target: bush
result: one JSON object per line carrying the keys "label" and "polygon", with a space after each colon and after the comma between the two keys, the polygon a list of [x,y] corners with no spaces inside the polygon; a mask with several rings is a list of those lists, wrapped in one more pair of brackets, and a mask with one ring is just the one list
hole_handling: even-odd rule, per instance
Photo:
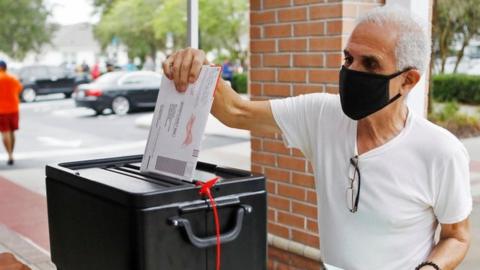
{"label": "bush", "polygon": [[433,98],[438,101],[443,102],[447,102],[454,101],[469,104],[480,104],[480,76],[469,75],[463,74],[449,74],[445,75],[433,75]]}
{"label": "bush", "polygon": [[248,82],[247,73],[237,73],[233,75],[232,82],[232,88],[238,93],[246,94],[247,92],[247,84]]}
{"label": "bush", "polygon": [[457,136],[461,138],[476,136],[480,136],[480,125],[479,118],[475,116],[468,115],[459,111],[459,105],[455,102],[447,102],[444,106],[440,111],[429,114],[429,119],[433,122],[447,129]]}

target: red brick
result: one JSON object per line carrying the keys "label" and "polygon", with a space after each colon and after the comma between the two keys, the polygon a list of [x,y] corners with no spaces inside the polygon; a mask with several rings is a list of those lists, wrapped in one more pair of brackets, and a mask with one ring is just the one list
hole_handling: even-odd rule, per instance
{"label": "red brick", "polygon": [[250,86],[250,95],[256,96],[261,95],[262,95],[262,85],[258,83],[251,83]]}
{"label": "red brick", "polygon": [[343,55],[340,53],[331,53],[326,55],[326,65],[327,67],[336,68],[340,68],[343,62]]}
{"label": "red brick", "polygon": [[294,4],[297,5],[311,4],[316,3],[323,3],[326,1],[324,0],[294,0]]}
{"label": "red brick", "polygon": [[251,26],[250,29],[250,38],[253,39],[257,39],[261,38],[261,27],[255,26]]}
{"label": "red brick", "polygon": [[306,77],[307,71],[305,70],[285,69],[280,69],[278,75],[278,80],[281,82],[306,82]]}
{"label": "red brick", "polygon": [[289,9],[279,10],[277,14],[278,18],[279,21],[284,22],[289,21],[287,22],[294,21],[298,21],[305,20],[306,18],[307,12],[307,8],[291,8]]}
{"label": "red brick", "polygon": [[317,193],[314,191],[309,190],[309,191],[306,192],[307,197],[306,201],[313,204],[317,204]]}
{"label": "red brick", "polygon": [[291,25],[287,24],[282,24],[284,25],[273,25],[265,26],[264,31],[264,35],[266,38],[279,37],[288,37],[292,35]]}
{"label": "red brick", "polygon": [[307,47],[307,39],[286,39],[284,40],[279,40],[279,45],[278,43],[279,49],[279,51],[283,52],[288,51],[306,51]]}
{"label": "red brick", "polygon": [[250,73],[250,77],[252,81],[274,81],[275,79],[275,70],[273,69],[254,69],[252,68]]}
{"label": "red brick", "polygon": [[355,21],[351,20],[336,20],[332,21],[328,21],[327,24],[327,33],[328,35],[339,34],[344,34],[352,32],[352,31],[355,26]]}
{"label": "red brick", "polygon": [[273,52],[277,49],[276,48],[275,40],[252,40],[250,43],[250,48],[252,53],[265,52]]}
{"label": "red brick", "polygon": [[326,92],[329,93],[334,94],[338,94],[339,92],[338,85],[328,85],[326,89]]}
{"label": "red brick", "polygon": [[251,167],[252,172],[256,173],[263,174],[263,167],[261,166],[252,164]]}
{"label": "red brick", "polygon": [[268,179],[280,181],[285,182],[290,182],[290,172],[285,170],[283,170],[276,168],[265,168],[265,174]]}
{"label": "red brick", "polygon": [[275,153],[288,154],[290,153],[290,149],[286,148],[285,144],[281,141],[273,141],[265,140],[263,143],[264,151]]}
{"label": "red brick", "polygon": [[295,158],[291,157],[282,156],[278,156],[278,163],[279,167],[292,170],[304,172],[306,167],[306,163],[304,159]]}
{"label": "red brick", "polygon": [[286,227],[270,222],[268,222],[268,232],[277,236],[288,239],[289,237],[289,229]]}
{"label": "red brick", "polygon": [[251,148],[257,151],[261,151],[262,149],[262,140],[258,138],[251,138]]}
{"label": "red brick", "polygon": [[294,55],[293,62],[294,62],[294,66],[303,67],[323,67],[324,65],[324,56],[321,54],[309,53],[311,54],[302,54]]}
{"label": "red brick", "polygon": [[267,179],[266,188],[268,193],[273,194],[277,194],[277,187],[276,182],[268,180]]}
{"label": "red brick", "polygon": [[315,180],[313,175],[302,174],[294,172],[292,175],[292,182],[293,184],[305,187],[311,188],[315,188]]}
{"label": "red brick", "polygon": [[332,18],[341,17],[342,15],[342,3],[338,3],[340,4],[328,5],[314,6],[310,7],[309,18],[312,19],[319,19]]}
{"label": "red brick", "polygon": [[310,162],[307,162],[307,172],[311,174],[315,173],[314,172],[312,165]]}
{"label": "red brick", "polygon": [[250,54],[250,65],[253,67],[261,67],[262,65],[262,54]]}
{"label": "red brick", "polygon": [[269,207],[276,208],[274,209],[286,211],[288,212],[292,210],[291,209],[290,200],[273,195],[269,194],[268,197],[268,203]]}
{"label": "red brick", "polygon": [[275,165],[275,157],[273,154],[269,154],[261,152],[252,152],[251,155],[252,160],[255,164],[256,163],[267,165]]}
{"label": "red brick", "polygon": [[291,0],[264,0],[263,3],[264,9],[274,8],[281,7],[290,6],[291,4]]}
{"label": "red brick", "polygon": [[316,83],[338,83],[339,79],[339,70],[310,70],[309,73],[309,82]]}
{"label": "red brick", "polygon": [[284,97],[289,96],[291,95],[290,86],[289,84],[280,84],[276,83],[278,84],[265,84],[264,87],[264,95],[269,96],[279,96]]}
{"label": "red brick", "polygon": [[[303,153],[298,149],[294,148],[292,150],[293,156],[300,157],[304,158],[304,157]],[[304,85],[295,85],[295,86],[294,90],[297,86],[306,86]]]}
{"label": "red brick", "polygon": [[317,208],[318,207],[309,205],[296,202],[292,202],[292,212],[298,214],[303,215],[307,217],[309,217],[313,219],[317,219]]}
{"label": "red brick", "polygon": [[317,234],[318,232],[318,225],[317,221],[309,220],[307,220],[307,230],[309,231]]}
{"label": "red brick", "polygon": [[290,66],[290,55],[288,54],[265,54],[263,57],[264,66],[269,67],[286,67]]}
{"label": "red brick", "polygon": [[310,39],[310,50],[313,51],[341,51],[342,49],[342,38],[340,37],[320,37],[318,38],[314,38]]}
{"label": "red brick", "polygon": [[325,33],[325,23],[323,22],[310,22],[306,23],[298,23],[294,25],[294,35],[297,36],[307,36],[324,35]]}
{"label": "red brick", "polygon": [[273,11],[263,11],[257,12],[254,11],[250,12],[250,24],[253,25],[258,25],[275,22],[276,18],[275,17],[275,12]]}
{"label": "red brick", "polygon": [[275,222],[276,220],[276,214],[274,210],[272,209],[268,209],[267,212],[267,220],[270,221]]}
{"label": "red brick", "polygon": [[291,233],[292,233],[292,240],[299,242],[312,247],[319,248],[319,239],[317,235],[306,233],[305,232],[293,229]]}
{"label": "red brick", "polygon": [[277,186],[277,191],[278,195],[299,200],[304,201],[305,199],[306,190],[303,188],[293,186],[280,183],[278,183]]}
{"label": "red brick", "polygon": [[279,223],[294,227],[303,229],[304,227],[305,229],[305,218],[303,217],[297,216],[290,213],[283,212],[279,211],[278,213],[277,211],[277,219]]}
{"label": "red brick", "polygon": [[[294,87],[293,91],[295,96],[298,95],[303,94],[316,93],[320,93],[324,92],[324,86],[322,85],[314,85],[310,84],[306,85],[299,84],[295,84]],[[297,150],[297,152],[294,152],[294,156],[303,157],[305,156],[300,152],[302,151]]]}
{"label": "red brick", "polygon": [[250,0],[250,9],[253,10],[261,10],[262,6],[262,1],[264,0]]}

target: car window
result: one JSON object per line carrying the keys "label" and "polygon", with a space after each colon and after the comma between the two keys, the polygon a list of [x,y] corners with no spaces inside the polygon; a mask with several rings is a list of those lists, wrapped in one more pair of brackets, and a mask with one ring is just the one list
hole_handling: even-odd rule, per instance
{"label": "car window", "polygon": [[59,67],[49,67],[48,69],[50,77],[53,78],[62,78],[67,76],[66,70],[65,70]]}
{"label": "car window", "polygon": [[102,75],[94,81],[96,82],[94,83],[103,84],[114,84],[126,73],[122,72],[110,72],[112,73],[107,73]]}
{"label": "car window", "polygon": [[156,74],[139,74],[135,75],[131,75],[127,77],[124,78],[121,82],[121,84],[125,85],[138,84],[160,84],[161,80],[161,76]]}
{"label": "car window", "polygon": [[47,79],[50,77],[48,72],[48,68],[45,66],[38,66],[34,67],[31,67],[29,76],[30,78],[41,79]]}

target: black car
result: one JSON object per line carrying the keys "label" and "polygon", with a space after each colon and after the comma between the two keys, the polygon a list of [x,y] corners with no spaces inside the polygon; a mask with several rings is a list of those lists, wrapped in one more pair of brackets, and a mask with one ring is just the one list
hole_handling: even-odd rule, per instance
{"label": "black car", "polygon": [[35,101],[36,97],[40,95],[44,95],[62,93],[68,98],[72,95],[74,89],[77,84],[77,81],[74,75],[70,73],[65,69],[57,66],[39,65],[34,65],[30,66],[26,66],[19,69],[16,73],[24,88],[21,94],[21,100],[25,102],[31,102]]}
{"label": "black car", "polygon": [[119,71],[104,74],[91,83],[79,85],[75,91],[73,97],[77,107],[86,107],[95,110],[98,114],[102,114],[105,109],[111,109],[113,113],[121,115],[126,114],[137,109],[142,109],[146,108],[153,109],[155,106],[161,82],[162,75],[149,71],[137,71],[133,72]]}

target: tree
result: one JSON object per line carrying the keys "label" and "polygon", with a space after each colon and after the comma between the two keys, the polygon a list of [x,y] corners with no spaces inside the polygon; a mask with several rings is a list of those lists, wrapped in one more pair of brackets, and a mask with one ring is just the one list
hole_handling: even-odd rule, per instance
{"label": "tree", "polygon": [[451,55],[454,44],[460,44],[460,49],[455,53],[456,57],[454,72],[456,72],[464,54],[465,49],[474,37],[479,34],[480,22],[480,0],[464,0],[460,1],[450,0],[436,0],[436,11],[434,23],[434,41],[436,45],[441,63],[440,64],[440,72],[444,74],[446,61],[447,57]]}
{"label": "tree", "polygon": [[45,6],[42,0],[18,0],[14,1],[0,1],[0,16],[2,19],[2,24],[0,28],[0,50],[13,58],[20,59],[24,58],[27,53],[31,51],[39,51],[44,44],[49,42],[55,27],[46,21],[51,12]]}
{"label": "tree", "polygon": [[165,41],[163,37],[156,36],[154,31],[153,22],[158,10],[161,6],[161,0],[127,0],[123,1],[114,1],[111,7],[103,14],[100,22],[95,29],[95,34],[100,41],[103,47],[108,46],[115,37],[128,47],[128,52],[130,57],[150,55],[154,56],[157,50]]}
{"label": "tree", "polygon": [[[102,44],[106,46],[110,43],[113,37],[118,37],[128,48],[130,56],[142,56],[146,54],[154,55],[157,50],[167,50],[167,35],[173,40],[173,49],[179,49],[187,46],[187,6],[185,0],[95,0],[101,8],[105,7],[104,3],[110,3],[111,6],[102,12],[101,20],[96,29],[96,33]],[[245,48],[241,47],[240,37],[248,32],[248,2],[235,0],[199,0],[200,12],[199,20],[200,30],[200,47],[207,51],[216,51],[218,55],[225,49],[230,52],[230,57],[244,61],[247,55]]]}

